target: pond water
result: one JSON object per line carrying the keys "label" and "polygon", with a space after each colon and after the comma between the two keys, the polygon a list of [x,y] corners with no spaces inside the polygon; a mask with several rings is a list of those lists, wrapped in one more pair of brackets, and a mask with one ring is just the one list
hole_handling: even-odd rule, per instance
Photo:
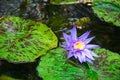
{"label": "pond water", "polygon": [[[119,43],[120,39],[119,34],[120,36],[120,27],[115,26],[111,23],[106,23],[101,17],[101,19],[96,16],[98,15],[95,14],[90,6],[87,6],[83,4],[77,4],[59,5],[55,5],[44,3],[40,3],[40,1],[38,0],[0,0],[0,17],[8,15],[17,16],[21,17],[22,18],[29,19],[44,23],[54,31],[57,36],[59,40],[59,45],[60,47],[63,41],[62,33],[63,31],[67,33],[69,33],[69,31],[72,27],[74,25],[69,24],[69,23],[77,20],[84,17],[88,17],[90,18],[90,22],[84,25],[84,27],[78,28],[78,36],[86,31],[91,30],[91,36],[95,35],[97,37],[92,41],[97,44],[98,44],[103,48],[109,49],[110,50],[114,52],[116,52],[120,54],[120,47]],[[42,80],[37,76],[36,67],[38,63],[37,59],[36,62],[32,63],[18,64],[9,63],[5,61],[0,61],[0,74],[6,74],[19,78],[26,80]]]}

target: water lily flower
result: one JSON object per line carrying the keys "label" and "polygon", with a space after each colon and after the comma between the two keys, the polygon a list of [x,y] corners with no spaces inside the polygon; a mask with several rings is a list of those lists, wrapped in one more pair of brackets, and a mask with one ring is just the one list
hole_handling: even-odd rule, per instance
{"label": "water lily flower", "polygon": [[69,52],[67,57],[68,59],[72,57],[73,56],[77,59],[78,59],[80,63],[86,62],[87,61],[91,63],[92,64],[93,64],[92,60],[94,60],[94,57],[98,57],[99,56],[90,50],[96,48],[100,48],[100,46],[99,45],[91,44],[87,44],[95,38],[95,36],[88,38],[88,37],[90,33],[90,31],[85,32],[84,34],[77,38],[77,34],[76,27],[75,25],[71,30],[70,32],[72,33],[69,35],[67,35],[67,34],[63,32],[63,36],[67,44],[67,45],[64,46],[64,49],[68,50]]}

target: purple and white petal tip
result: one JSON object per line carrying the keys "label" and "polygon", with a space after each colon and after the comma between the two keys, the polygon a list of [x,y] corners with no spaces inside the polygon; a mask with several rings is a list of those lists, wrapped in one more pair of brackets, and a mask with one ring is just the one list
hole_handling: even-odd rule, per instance
{"label": "purple and white petal tip", "polygon": [[83,41],[87,39],[91,31],[88,31],[86,32],[79,37],[78,39],[82,40]]}
{"label": "purple and white petal tip", "polygon": [[69,53],[67,59],[69,59],[73,56],[77,59],[78,59],[80,63],[86,62],[86,61],[92,64],[93,64],[92,60],[94,60],[94,57],[100,57],[98,55],[91,51],[91,49],[98,48],[100,48],[100,46],[95,44],[87,44],[90,42],[95,38],[95,36],[88,38],[89,35],[91,31],[88,31],[84,33],[84,34],[77,38],[77,33],[76,26],[75,26],[71,29],[71,33],[72,34],[68,35],[67,34],[63,32],[63,37],[64,37],[66,42],[67,42],[68,45],[66,45],[65,49],[69,51]]}
{"label": "purple and white petal tip", "polygon": [[77,38],[76,26],[74,26],[71,30],[71,36],[72,40],[76,40]]}

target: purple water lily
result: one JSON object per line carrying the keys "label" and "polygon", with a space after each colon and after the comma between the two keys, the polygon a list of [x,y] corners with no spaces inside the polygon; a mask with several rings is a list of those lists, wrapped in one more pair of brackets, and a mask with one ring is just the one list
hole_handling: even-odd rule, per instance
{"label": "purple water lily", "polygon": [[72,34],[68,35],[67,34],[63,32],[63,35],[65,39],[67,44],[64,48],[69,51],[68,58],[67,56],[68,59],[72,57],[73,56],[80,61],[80,63],[86,62],[87,61],[93,64],[92,60],[94,60],[93,56],[94,57],[98,57],[99,56],[90,50],[96,48],[97,48],[101,47],[100,46],[93,44],[88,44],[91,40],[95,38],[95,36],[93,37],[88,38],[88,37],[90,33],[90,31],[88,31],[79,37],[77,39],[76,26],[74,26],[72,30],[71,28],[71,33]]}

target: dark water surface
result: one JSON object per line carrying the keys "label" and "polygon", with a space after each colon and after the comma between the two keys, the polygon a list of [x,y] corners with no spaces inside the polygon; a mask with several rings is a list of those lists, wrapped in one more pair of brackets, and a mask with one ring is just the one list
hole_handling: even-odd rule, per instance
{"label": "dark water surface", "polygon": [[[83,29],[78,29],[78,34],[79,36],[86,31],[91,30],[91,36],[95,35],[96,37],[93,41],[93,43],[99,44],[102,48],[105,48],[110,50],[114,52],[116,52],[120,54],[120,47],[119,43],[120,39],[120,27],[115,26],[111,23],[105,23],[103,19],[99,19],[92,9],[92,8],[82,4],[78,4],[60,5],[51,5],[44,3],[39,3],[42,1],[38,0],[0,0],[0,17],[8,15],[17,16],[22,17],[20,18],[30,19],[41,22],[45,23],[49,27],[54,31],[57,36],[59,40],[59,47],[63,41],[62,33],[63,31],[69,33],[69,31],[72,27],[72,25],[67,24],[66,26],[62,24],[64,23],[68,23],[77,19],[79,19],[83,17],[89,17],[91,21],[87,24],[85,26]],[[35,62],[31,63],[17,64],[9,63],[5,61],[0,61],[0,74],[6,74],[16,78],[19,78],[25,80],[41,80],[37,75],[36,66],[38,65],[38,61],[36,60]]]}

